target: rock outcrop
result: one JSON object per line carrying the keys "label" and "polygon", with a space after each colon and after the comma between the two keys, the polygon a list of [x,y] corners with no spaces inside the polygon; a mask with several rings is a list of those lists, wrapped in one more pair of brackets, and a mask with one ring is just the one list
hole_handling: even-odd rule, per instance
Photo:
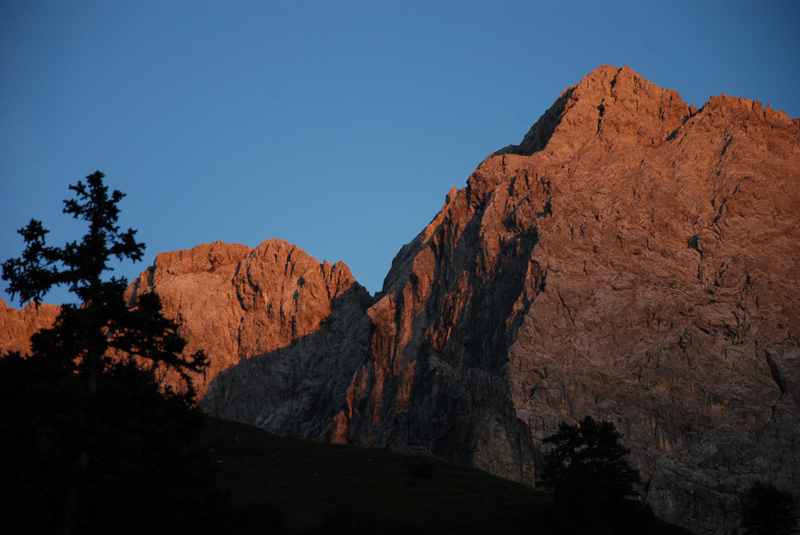
{"label": "rock outcrop", "polygon": [[31,351],[30,342],[31,336],[41,329],[52,326],[58,314],[59,306],[48,304],[35,305],[31,303],[21,309],[17,309],[10,306],[0,297],[0,353],[9,352],[19,352],[26,355]]}
{"label": "rock outcrop", "polygon": [[243,245],[218,242],[198,246],[191,249],[159,254],[150,268],[145,271],[128,287],[128,300],[133,303],[140,293],[155,291],[161,299],[165,316],[174,319],[181,325],[180,332],[188,341],[186,351],[202,349],[209,355],[210,364],[205,376],[195,378],[200,393],[204,394],[207,386],[219,373],[244,359],[281,349],[300,339],[318,332],[323,323],[329,318],[339,302],[369,298],[368,293],[357,283],[345,263],[319,262],[299,248],[282,240],[267,240],[254,249]]}
{"label": "rock outcrop", "polygon": [[[336,324],[334,312],[350,314],[353,306],[362,314],[370,300],[368,292],[357,283],[345,263],[319,262],[301,249],[282,240],[266,240],[254,249],[243,245],[217,242],[157,255],[154,263],[129,285],[125,296],[131,305],[143,293],[156,292],[161,299],[164,316],[179,322],[181,335],[187,340],[187,353],[203,349],[209,358],[209,366],[204,375],[193,377],[200,396],[204,395],[209,383],[223,371],[245,359],[279,350],[311,335],[316,339],[323,326]],[[30,352],[30,335],[43,328],[50,327],[58,314],[59,306],[46,304],[15,309],[0,300],[0,351]]]}

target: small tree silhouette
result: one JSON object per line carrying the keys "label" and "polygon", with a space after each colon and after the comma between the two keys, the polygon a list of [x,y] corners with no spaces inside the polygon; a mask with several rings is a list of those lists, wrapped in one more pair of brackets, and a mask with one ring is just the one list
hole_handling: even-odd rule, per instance
{"label": "small tree silhouette", "polygon": [[790,494],[780,490],[768,483],[756,482],[748,491],[743,498],[742,509],[742,527],[746,535],[789,535],[798,532],[797,500]]}
{"label": "small tree silhouette", "polygon": [[639,502],[635,486],[641,481],[637,471],[631,467],[625,458],[630,451],[621,444],[622,436],[611,422],[598,422],[588,416],[576,425],[561,424],[557,433],[544,439],[543,444],[551,449],[545,454],[542,483],[554,490],[554,519],[557,529],[567,532],[591,528],[598,532],[619,530],[624,525],[628,529],[647,521],[650,514],[644,505]]}
{"label": "small tree silhouette", "polygon": [[[142,295],[132,307],[124,300],[125,278],[104,278],[112,259],[141,261],[145,245],[135,240],[135,229],[121,230],[118,224],[121,191],[110,192],[99,171],[68,187],[75,197],[64,201],[64,212],[88,224],[88,231],[81,239],[57,248],[46,244],[47,229],[35,219],[19,231],[26,244],[22,256],[4,261],[1,277],[9,283],[8,291],[23,304],[32,301],[38,304],[50,289],[63,284],[78,298],[80,305],[64,304],[53,327],[38,332],[31,338],[32,354],[26,358],[14,353],[0,360],[0,393],[6,402],[0,404],[0,430],[11,439],[5,442],[7,477],[22,489],[19,512],[30,509],[26,522],[31,531],[53,531],[57,526],[62,533],[140,532],[156,518],[173,518],[161,524],[161,528],[186,528],[186,522],[174,519],[201,518],[191,488],[200,489],[188,465],[207,462],[188,453],[191,433],[199,422],[199,415],[193,408],[195,393],[190,374],[203,372],[208,364],[203,351],[184,356],[185,341],[179,336],[177,324],[163,316],[157,294]],[[178,386],[160,384],[159,377],[168,372],[183,379]],[[129,507],[132,500],[141,500],[144,514],[134,513]],[[127,518],[108,526],[120,514]]]}
{"label": "small tree silhouette", "polygon": [[74,369],[85,379],[90,393],[96,392],[98,376],[111,361],[109,351],[117,358],[136,358],[148,368],[174,369],[184,380],[187,398],[192,400],[195,393],[188,372],[203,372],[208,362],[202,351],[186,357],[181,356],[186,343],[178,334],[176,324],[162,315],[160,300],[155,292],[142,296],[134,308],[129,308],[123,299],[127,281],[123,278],[103,279],[104,273],[111,270],[109,263],[111,259],[140,261],[146,246],[135,240],[136,230],[121,231],[118,225],[119,203],[125,195],[115,189],[111,194],[103,181],[104,173],[97,171],[68,188],[75,193],[75,198],[64,201],[64,212],[89,224],[89,230],[80,241],[67,242],[62,248],[48,246],[45,239],[48,232],[39,220],[32,219],[28,225],[18,231],[26,243],[22,257],[10,259],[3,263],[3,279],[9,282],[8,290],[12,297],[19,296],[21,305],[31,300],[38,304],[46,293],[55,286],[64,285],[79,298],[81,305],[63,304],[54,328],[42,330],[32,337],[32,352],[61,360],[63,366]]}

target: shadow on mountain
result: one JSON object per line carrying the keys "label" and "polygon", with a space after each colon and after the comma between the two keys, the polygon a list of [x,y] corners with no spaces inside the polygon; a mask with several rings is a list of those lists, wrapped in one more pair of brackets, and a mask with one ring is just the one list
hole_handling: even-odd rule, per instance
{"label": "shadow on mountain", "polygon": [[289,346],[252,358],[244,359],[234,366],[222,372],[213,379],[201,403],[203,409],[214,416],[253,425],[277,434],[321,440],[327,439],[332,430],[334,418],[342,406],[346,391],[356,370],[368,357],[370,324],[365,312],[372,302],[369,294],[361,286],[356,285],[334,300],[331,314],[314,333],[295,339]]}
{"label": "shadow on mountain", "polygon": [[574,88],[569,88],[561,94],[561,95],[554,103],[534,124],[525,135],[522,142],[517,145],[509,145],[495,152],[494,155],[512,154],[525,155],[530,155],[543,149],[548,143],[560,121],[566,109],[566,105],[573,93]]}

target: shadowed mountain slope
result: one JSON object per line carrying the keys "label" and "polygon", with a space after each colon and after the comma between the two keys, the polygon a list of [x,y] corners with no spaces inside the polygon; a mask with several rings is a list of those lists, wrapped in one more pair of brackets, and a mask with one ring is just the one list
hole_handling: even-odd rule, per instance
{"label": "shadowed mountain slope", "polygon": [[153,265],[129,286],[128,295],[132,303],[140,293],[155,291],[162,300],[165,314],[181,323],[181,333],[188,341],[187,351],[203,349],[210,355],[210,365],[205,377],[198,378],[201,394],[205,392],[207,384],[222,371],[247,358],[283,348],[298,338],[316,332],[334,308],[334,304],[348,294],[357,299],[369,299],[366,290],[356,283],[348,267],[343,263],[319,262],[299,248],[282,240],[267,240],[255,248],[218,242],[158,255]]}

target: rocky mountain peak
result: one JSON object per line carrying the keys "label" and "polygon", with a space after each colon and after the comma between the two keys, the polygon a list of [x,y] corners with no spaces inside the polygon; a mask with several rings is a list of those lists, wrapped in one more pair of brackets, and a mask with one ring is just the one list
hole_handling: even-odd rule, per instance
{"label": "rocky mountain peak", "polygon": [[520,144],[506,147],[497,153],[529,155],[544,149],[551,157],[569,158],[590,141],[597,140],[609,145],[622,146],[636,144],[650,146],[660,144],[686,120],[695,110],[686,103],[676,91],[662,88],[649,81],[627,66],[621,67],[603,65],[591,71],[575,85],[568,87],[530,129]]}
{"label": "rocky mountain peak", "polygon": [[796,244],[800,242],[800,140],[796,121],[746,98],[714,97],[699,111],[686,104],[676,92],[656,86],[628,68],[602,66],[565,91],[532,127],[521,144],[503,149],[480,164],[462,190],[448,193],[442,211],[396,256],[381,295],[367,312],[372,328],[369,358],[355,376],[337,420],[337,437],[369,444],[424,444],[434,452],[517,480],[535,481],[540,441],[565,420],[575,422],[587,414],[612,421],[621,429],[648,484],[648,499],[659,515],[701,532],[721,533],[737,524],[735,500],[757,475],[789,488],[800,489],[800,464],[785,462],[798,433],[797,379],[800,368],[800,264]]}
{"label": "rocky mountain peak", "polygon": [[154,262],[155,269],[174,274],[179,274],[212,271],[222,266],[233,264],[239,261],[252,249],[242,244],[229,244],[222,241],[216,241],[208,244],[203,244],[187,249],[168,252],[158,254]]}
{"label": "rocky mountain peak", "polygon": [[29,303],[25,307],[18,309],[8,304],[4,299],[0,297],[0,354],[5,351],[18,351],[24,354],[30,352],[30,336],[40,329],[50,327],[58,315],[59,307],[54,305]]}
{"label": "rocky mountain peak", "polygon": [[201,393],[205,392],[206,385],[222,371],[244,359],[286,347],[295,341],[316,331],[331,314],[339,301],[352,294],[368,300],[368,292],[356,282],[349,268],[342,262],[320,262],[298,247],[282,239],[269,239],[252,248],[238,244],[228,244],[219,241],[186,249],[158,255],[153,265],[141,274],[130,286],[127,294],[132,302],[140,293],[154,291],[160,295],[166,316],[176,319],[181,325],[181,333],[190,341],[186,350],[204,349],[210,357],[211,365],[205,377],[198,378]]}
{"label": "rocky mountain peak", "polygon": [[[140,274],[128,287],[125,298],[132,304],[142,293],[155,292],[160,296],[165,315],[179,322],[181,334],[188,340],[187,351],[205,350],[211,365],[204,376],[194,378],[200,394],[204,394],[207,386],[218,374],[245,359],[284,348],[318,331],[338,307],[365,307],[370,295],[355,279],[345,262],[320,262],[295,245],[280,239],[262,241],[256,248],[219,241],[157,255],[152,265]],[[17,311],[0,298],[0,350],[30,352],[30,336],[40,329],[51,326],[60,308],[54,305],[27,306]]]}
{"label": "rocky mountain peak", "polygon": [[796,127],[797,125],[788,114],[780,110],[776,110],[768,106],[764,106],[760,101],[746,98],[724,95],[712,96],[700,110],[705,118],[718,124],[729,123],[739,123],[748,121],[768,124],[778,128]]}

